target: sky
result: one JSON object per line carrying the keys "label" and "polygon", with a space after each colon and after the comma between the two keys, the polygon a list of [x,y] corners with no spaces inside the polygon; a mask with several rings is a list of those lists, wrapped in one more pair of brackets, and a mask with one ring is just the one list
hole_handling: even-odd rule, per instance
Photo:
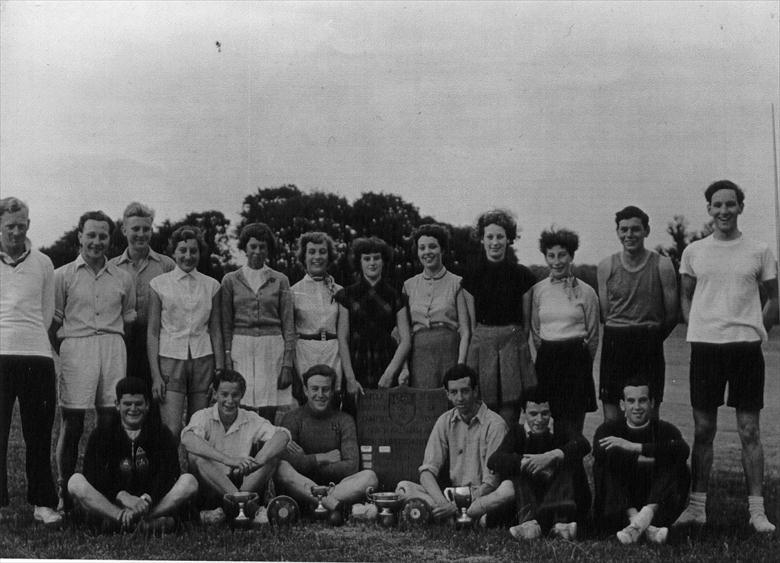
{"label": "sky", "polygon": [[710,182],[727,177],[746,189],[746,206],[740,225],[744,233],[776,246],[771,104],[780,105],[780,2],[315,2],[4,2],[0,2],[0,193],[25,199],[31,209],[30,239],[38,246],[49,244],[75,225],[81,212],[99,208],[118,218],[129,201],[140,200],[156,209],[158,219],[180,220],[187,212],[216,209],[237,220],[245,195],[292,182],[304,191],[323,190],[355,199],[367,191],[396,193],[439,220],[458,225],[473,224],[478,214],[497,205],[515,212],[523,231],[515,246],[521,262],[542,263],[536,240],[541,230],[552,225],[574,229],[582,236],[576,262],[593,263],[619,248],[614,232],[614,211],[632,203],[651,215],[650,246],[671,243],[663,229],[676,213],[685,215],[694,229],[707,222],[703,191]]}

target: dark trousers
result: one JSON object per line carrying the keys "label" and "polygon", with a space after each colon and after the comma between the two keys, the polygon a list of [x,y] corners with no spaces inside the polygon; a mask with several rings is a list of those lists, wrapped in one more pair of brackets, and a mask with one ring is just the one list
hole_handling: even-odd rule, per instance
{"label": "dark trousers", "polygon": [[18,397],[23,437],[26,447],[27,500],[31,505],[57,507],[57,497],[52,476],[51,458],[50,454],[56,402],[55,379],[53,359],[37,356],[0,355],[0,506],[8,505],[9,499],[7,485],[8,449],[10,429],[14,404]]}
{"label": "dark trousers", "polygon": [[541,528],[546,531],[558,522],[569,522],[586,518],[590,505],[590,490],[583,468],[565,466],[557,469],[549,479],[538,476],[522,475],[513,479],[518,523],[536,519]]}
{"label": "dark trousers", "polygon": [[594,507],[594,515],[605,531],[612,531],[622,528],[628,523],[627,510],[633,508],[640,510],[644,505],[655,504],[659,506],[652,523],[657,526],[670,526],[683,510],[687,501],[690,482],[690,473],[685,461],[677,462],[666,460],[655,460],[653,464],[627,463],[612,463],[608,462],[594,465],[594,478],[596,490],[596,501]]}

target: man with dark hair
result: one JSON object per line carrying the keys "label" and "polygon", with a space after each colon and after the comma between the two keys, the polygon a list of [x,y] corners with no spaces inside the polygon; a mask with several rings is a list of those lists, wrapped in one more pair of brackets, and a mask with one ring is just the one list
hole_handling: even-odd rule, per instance
{"label": "man with dark hair", "polygon": [[155,252],[150,246],[153,230],[154,210],[139,202],[132,202],[124,209],[121,230],[127,241],[128,245],[122,254],[109,261],[132,276],[135,283],[137,319],[126,335],[127,359],[127,375],[144,379],[151,388],[152,380],[147,351],[147,313],[150,291],[149,281],[160,275],[172,271],[175,267],[174,261],[169,257]]}
{"label": "man with dark hair", "polygon": [[[744,194],[741,188],[727,179],[710,184],[705,193],[708,212],[712,219],[713,234],[689,245],[683,252],[680,268],[682,279],[681,301],[683,318],[688,324],[687,340],[691,346],[690,371],[690,391],[695,427],[692,461],[693,482],[688,506],[675,525],[706,524],[706,498],[713,457],[713,443],[717,430],[717,410],[723,403],[725,387],[728,383],[728,406],[736,408],[737,428],[741,440],[743,468],[747,484],[750,525],[759,533],[773,533],[776,527],[766,518],[762,493],[764,470],[763,449],[760,438],[760,412],[763,407],[765,368],[761,347],[778,316],[777,264],[768,245],[743,237],[737,221],[744,208]],[[760,293],[762,283],[768,296],[762,308]]]}
{"label": "man with dark hair", "polygon": [[335,487],[321,503],[330,511],[330,522],[337,526],[343,522],[343,507],[364,499],[367,487],[376,487],[378,483],[376,474],[371,470],[359,470],[359,451],[354,420],[349,414],[333,409],[332,404],[336,373],[330,366],[320,364],[312,367],[303,374],[304,390],[307,401],[305,405],[286,414],[281,423],[292,435],[277,471],[277,481],[281,489],[305,506],[313,508],[318,504],[318,500],[311,492],[311,486],[334,483]]}
{"label": "man with dark hair", "polygon": [[76,465],[86,409],[96,406],[98,426],[107,427],[114,415],[114,389],[117,382],[126,375],[126,350],[123,338],[136,318],[135,303],[135,287],[131,276],[107,260],[106,255],[114,225],[113,221],[102,211],[89,211],[80,216],[78,231],[80,253],[76,260],[55,270],[55,316],[53,325],[60,346],[61,374],[59,385],[59,402],[62,409],[62,421],[56,453],[60,492],[60,508],[70,508],[66,493],[66,484]]}
{"label": "man with dark hair", "polygon": [[51,260],[32,246],[27,236],[30,223],[28,206],[14,197],[0,198],[0,272],[2,279],[0,286],[0,508],[9,504],[7,484],[8,443],[14,404],[18,397],[22,429],[26,450],[27,501],[34,506],[34,520],[46,524],[55,525],[61,523],[61,517],[54,509],[57,501],[51,469],[50,448],[56,398],[55,389],[55,370],[47,332],[54,316],[54,270]]}
{"label": "man with dark hair", "polygon": [[645,247],[645,239],[650,234],[649,217],[638,207],[628,206],[616,213],[615,218],[617,236],[623,249],[599,262],[597,273],[602,321],[604,325],[600,372],[599,393],[603,408],[605,421],[622,418],[618,405],[621,399],[623,382],[637,373],[649,382],[657,416],[663,396],[665,374],[664,341],[676,326],[679,301],[676,274],[671,260]]}
{"label": "man with dark hair", "polygon": [[[212,383],[217,404],[195,412],[181,434],[181,443],[188,454],[189,463],[199,481],[203,507],[209,507],[201,511],[200,517],[203,524],[218,524],[226,519],[220,504],[225,493],[248,492],[262,492],[276,469],[279,457],[284,452],[289,440],[289,431],[276,427],[253,411],[238,408],[247,387],[244,378],[236,371],[225,369],[217,372]],[[254,525],[260,525],[268,522],[265,509],[259,509],[254,516]]]}
{"label": "man with dark hair", "polygon": [[575,539],[577,534],[577,521],[582,522],[587,516],[590,507],[591,495],[582,460],[590,451],[590,443],[580,434],[569,435],[553,432],[550,426],[551,418],[549,403],[545,397],[538,395],[524,397],[523,406],[524,421],[513,425],[498,450],[488,460],[488,468],[513,485],[518,524],[510,529],[510,533],[517,539],[535,540],[548,531],[555,536],[570,540]]}
{"label": "man with dark hair", "polygon": [[[502,417],[489,409],[479,398],[476,372],[464,364],[457,364],[445,372],[443,384],[453,408],[441,415],[436,422],[427,443],[422,464],[419,468],[420,482],[400,481],[396,489],[403,499],[417,498],[425,500],[431,508],[433,517],[439,521],[455,516],[458,512],[456,505],[444,496],[443,488],[449,486],[469,486],[471,493],[472,502],[466,513],[469,517],[480,520],[483,525],[487,521],[481,517],[510,505],[514,498],[514,492],[510,481],[500,485],[499,477],[488,468],[487,460],[498,449],[507,433],[507,426]],[[446,467],[449,473],[442,473]]]}
{"label": "man with dark hair", "polygon": [[125,531],[138,524],[153,531],[171,531],[175,525],[175,519],[183,505],[196,495],[198,486],[194,477],[187,473],[180,475],[176,440],[164,426],[149,424],[148,415],[151,399],[148,387],[140,378],[122,378],[116,385],[115,407],[119,414],[108,427],[97,427],[90,436],[85,453],[83,473],[75,473],[68,482],[68,492],[89,520],[98,519],[102,523]]}
{"label": "man with dark hair", "polygon": [[617,539],[624,544],[636,543],[643,534],[651,543],[666,543],[668,527],[682,511],[691,475],[686,464],[689,448],[676,427],[671,424],[651,417],[654,405],[647,382],[639,379],[629,379],[624,386],[620,407],[624,414],[624,419],[604,422],[596,431],[593,442],[595,494],[594,517],[606,530],[613,531],[627,525],[617,532]]}

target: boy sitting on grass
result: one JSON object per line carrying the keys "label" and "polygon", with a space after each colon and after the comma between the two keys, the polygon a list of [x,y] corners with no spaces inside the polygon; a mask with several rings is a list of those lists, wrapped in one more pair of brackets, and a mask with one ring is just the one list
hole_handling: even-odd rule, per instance
{"label": "boy sitting on grass", "polygon": [[[189,463],[199,482],[203,506],[211,508],[200,512],[201,522],[208,525],[221,523],[226,519],[221,505],[224,494],[240,492],[262,492],[277,468],[279,457],[285,450],[291,436],[286,429],[276,427],[253,411],[238,408],[247,387],[243,376],[234,370],[227,369],[216,372],[213,383],[217,404],[195,412],[181,435],[181,443],[187,452]],[[254,525],[261,525],[268,522],[265,508],[255,512]]]}
{"label": "boy sitting on grass", "polygon": [[176,523],[174,519],[186,502],[196,495],[198,484],[193,476],[186,473],[180,475],[176,442],[167,428],[149,425],[148,417],[151,400],[148,386],[141,378],[129,377],[120,380],[116,386],[116,408],[120,416],[106,427],[98,426],[91,434],[85,451],[83,474],[75,473],[68,482],[68,492],[89,521],[99,520],[105,528],[127,531],[137,525],[153,531],[172,531]]}

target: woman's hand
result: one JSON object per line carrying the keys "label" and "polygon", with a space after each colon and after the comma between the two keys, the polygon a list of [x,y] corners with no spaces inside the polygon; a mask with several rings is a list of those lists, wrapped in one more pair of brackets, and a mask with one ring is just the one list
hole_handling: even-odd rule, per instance
{"label": "woman's hand", "polygon": [[283,366],[277,380],[277,389],[281,390],[285,389],[291,386],[293,382],[293,372],[291,367],[287,366]]}
{"label": "woman's hand", "polygon": [[399,373],[398,380],[398,386],[404,386],[409,385],[410,376],[410,372],[408,368],[404,367]]}
{"label": "woman's hand", "polygon": [[358,394],[363,395],[365,394],[364,390],[362,386],[355,378],[350,378],[352,379],[347,379],[347,393],[351,395],[356,397]]}
{"label": "woman's hand", "polygon": [[152,393],[153,399],[161,403],[165,403],[166,388],[166,384],[164,380],[160,378],[153,377],[152,388]]}
{"label": "woman's hand", "polygon": [[393,386],[393,382],[394,378],[392,372],[385,370],[383,374],[380,378],[377,384],[379,388],[389,388]]}

